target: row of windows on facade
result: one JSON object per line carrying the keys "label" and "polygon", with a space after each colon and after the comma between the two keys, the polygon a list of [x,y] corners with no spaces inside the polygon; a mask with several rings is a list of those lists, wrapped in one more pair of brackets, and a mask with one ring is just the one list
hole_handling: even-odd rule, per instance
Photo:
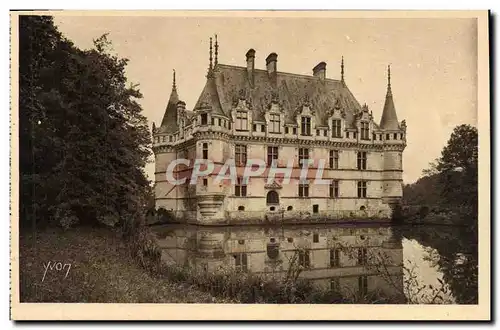
{"label": "row of windows on facade", "polygon": [[[233,255],[235,262],[235,267],[237,271],[241,271],[245,272],[248,271],[248,258],[247,253],[238,253]],[[330,249],[329,267],[332,268],[342,267],[341,260],[341,256],[342,252],[341,249],[336,248],[334,249]],[[306,249],[298,251],[298,259],[299,265],[305,268],[311,268],[310,257],[310,251]],[[364,266],[368,264],[367,252],[367,248],[357,248],[357,266]],[[242,241],[244,244],[244,240],[240,240],[240,245]],[[293,238],[291,238],[291,242],[293,242]],[[316,243],[319,241],[314,241],[312,242]]]}
{"label": "row of windows on facade", "polygon": [[[242,178],[238,178],[235,187],[235,196],[240,197],[247,197],[247,186]],[[340,198],[339,180],[332,180],[329,186],[329,198]],[[357,181],[357,198],[367,198],[367,181]],[[298,185],[298,197],[309,197],[309,184],[306,183],[302,184],[302,183]],[[267,200],[267,204],[277,204],[279,203]],[[208,187],[208,180],[204,179],[203,184]]]}
{"label": "row of windows on facade", "polygon": [[[280,115],[270,114],[269,131],[271,133],[281,134]],[[311,136],[311,124],[310,117],[302,117],[301,128],[301,136]],[[235,129],[237,131],[248,131],[248,121],[247,117],[243,118],[237,115]],[[341,120],[332,120],[332,137],[337,138],[342,138]],[[362,122],[360,130],[360,140],[370,140],[369,126],[369,122]],[[220,126],[231,130],[231,122],[222,118],[211,118],[212,126],[216,126],[216,119],[219,127]],[[178,135],[172,136],[173,135],[168,136],[164,135],[155,137],[155,143],[166,142],[174,142],[178,140]],[[403,133],[385,133],[385,140],[398,140],[403,140]],[[252,129],[255,133],[256,131],[265,132],[265,125],[261,124],[253,124]],[[297,128],[285,126],[285,134],[290,134],[297,135]],[[316,136],[327,136],[327,129],[316,129]],[[382,140],[383,134],[381,133],[372,133],[372,140]],[[208,121],[207,114],[201,114],[202,118],[201,122],[202,126],[208,125]],[[357,132],[346,132],[346,138],[351,138],[350,133],[352,133],[352,138],[357,139]],[[247,116],[248,116],[246,112],[242,112]],[[187,135],[191,134],[187,131]]]}
{"label": "row of windows on facade", "polygon": [[[247,145],[235,145],[235,165],[245,166],[247,163]],[[329,150],[329,169],[339,169],[339,150]],[[273,162],[273,160],[277,161],[279,157],[278,146],[268,146],[267,151],[267,165],[270,166]],[[357,152],[357,170],[367,170],[367,152],[361,152]],[[299,165],[302,165],[303,161],[307,161],[312,158],[310,158],[310,148],[298,148],[298,155]],[[203,159],[208,159],[209,155],[208,143],[202,143],[202,155]]]}
{"label": "row of windows on facade", "polygon": [[[249,131],[248,111],[237,111],[236,115],[235,130],[238,131]],[[279,114],[270,114],[268,126],[270,134],[271,133],[281,134],[281,120]],[[300,135],[305,136],[311,136],[311,116],[301,116]],[[332,119],[332,131],[331,136],[335,138],[342,138],[342,121],[339,119]],[[365,140],[369,140],[370,138],[369,122],[361,122],[360,133],[360,139]],[[231,122],[220,118],[215,118],[211,117],[211,125],[213,126],[217,125],[226,128],[231,129]],[[253,124],[251,129],[255,132],[258,131],[265,132],[266,124]],[[291,130],[293,135],[297,135],[297,127],[284,126],[285,134],[289,134]],[[208,116],[206,113],[201,115],[201,125],[204,126],[208,125]],[[324,135],[326,138],[328,129],[316,129],[316,136]],[[383,134],[381,133],[372,133],[372,140],[382,140]],[[392,140],[403,139],[403,133],[393,133]],[[391,134],[386,133],[386,140],[391,140]],[[357,132],[353,132],[353,138],[357,138]],[[346,137],[350,138],[350,132],[346,132]]]}

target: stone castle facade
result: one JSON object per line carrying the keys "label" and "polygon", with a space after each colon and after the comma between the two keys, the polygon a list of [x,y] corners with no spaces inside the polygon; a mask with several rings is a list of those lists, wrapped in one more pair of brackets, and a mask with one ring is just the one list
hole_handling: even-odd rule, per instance
{"label": "stone castle facade", "polygon": [[[372,218],[387,219],[402,197],[402,155],[406,145],[406,123],[398,121],[391,88],[389,66],[387,89],[381,121],[377,124],[366,104],[361,106],[349,89],[344,78],[344,63],[342,58],[340,79],[327,78],[325,61],[316,65],[311,76],[280,72],[277,66],[277,54],[272,53],[265,59],[266,69],[255,69],[256,52],[251,48],[246,54],[246,66],[235,66],[218,63],[218,44],[215,40],[215,59],[212,59],[212,41],[210,41],[210,62],[205,85],[193,110],[186,109],[186,104],[180,100],[174,79],[171,94],[160,127],[153,125],[153,150],[155,154],[155,188],[156,208],[172,211],[178,220],[200,224],[235,224],[240,223],[337,221]],[[189,175],[193,169],[194,159],[208,159],[219,168],[229,159],[234,159],[239,177],[248,159],[263,159],[269,168],[274,160],[280,170],[293,161],[294,167],[290,183],[286,183],[279,177],[271,183],[267,179],[268,168],[262,176],[250,178],[248,182],[238,179],[234,185],[214,183],[215,173],[199,179],[195,184],[174,185],[165,178],[168,164],[179,158],[193,160],[190,165],[175,166],[175,175]],[[309,174],[307,180],[299,180],[298,172],[304,160],[312,160],[311,174],[322,159],[326,167],[322,176],[329,184],[316,184]]]}

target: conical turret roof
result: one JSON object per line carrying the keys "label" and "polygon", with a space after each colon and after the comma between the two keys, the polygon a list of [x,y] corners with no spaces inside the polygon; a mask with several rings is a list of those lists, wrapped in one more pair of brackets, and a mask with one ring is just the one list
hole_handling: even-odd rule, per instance
{"label": "conical turret roof", "polygon": [[172,89],[166,109],[160,127],[162,132],[168,133],[172,133],[177,131],[178,127],[177,122],[177,103],[179,102],[179,98],[177,92],[175,78],[175,70],[173,76],[173,82]]}
{"label": "conical turret roof", "polygon": [[390,79],[390,65],[388,68],[388,81],[387,92],[384,106],[380,124],[380,128],[387,130],[396,130],[400,129],[398,120],[392,94]]}

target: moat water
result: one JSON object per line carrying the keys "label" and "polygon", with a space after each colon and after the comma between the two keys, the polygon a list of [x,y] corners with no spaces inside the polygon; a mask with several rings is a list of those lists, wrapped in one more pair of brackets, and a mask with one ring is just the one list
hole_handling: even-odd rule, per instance
{"label": "moat water", "polygon": [[164,263],[207,272],[227,271],[237,273],[250,273],[271,278],[284,278],[291,267],[301,267],[299,278],[309,281],[320,291],[334,290],[345,297],[351,297],[353,301],[359,301],[356,297],[371,295],[383,297],[384,303],[448,304],[477,304],[477,239],[471,231],[464,227],[421,225],[358,225],[291,226],[275,227],[242,226],[238,227],[209,227],[169,225],[151,227],[156,232],[162,251],[162,259]]}

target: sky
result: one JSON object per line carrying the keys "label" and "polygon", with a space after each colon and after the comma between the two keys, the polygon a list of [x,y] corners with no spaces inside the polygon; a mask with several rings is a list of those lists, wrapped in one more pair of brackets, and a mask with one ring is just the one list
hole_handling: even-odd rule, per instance
{"label": "sky", "polygon": [[[387,83],[387,65],[391,64],[391,84],[398,120],[407,120],[407,146],[403,154],[403,182],[414,183],[433,160],[438,158],[454,127],[461,124],[477,125],[477,21],[472,18],[332,18],[302,17],[240,17],[222,16],[200,17],[178,16],[174,17],[144,16],[87,16],[55,16],[55,21],[61,32],[82,49],[91,48],[93,40],[108,32],[115,53],[130,60],[126,70],[128,81],[138,84],[144,97],[140,102],[150,123],[160,124],[172,86],[172,70],[176,70],[177,91],[189,110],[193,108],[205,84],[209,58],[209,38],[217,33],[219,42],[219,63],[246,66],[245,55],[250,47],[256,50],[255,68],[265,69],[265,59],[272,51],[278,54],[278,71],[312,75],[312,68],[321,61],[327,62],[327,78],[340,79],[340,59],[344,56],[346,84],[361,104],[366,103],[373,112],[375,121],[379,123],[384,103]],[[148,164],[146,171],[152,180],[154,171],[154,164]]]}

